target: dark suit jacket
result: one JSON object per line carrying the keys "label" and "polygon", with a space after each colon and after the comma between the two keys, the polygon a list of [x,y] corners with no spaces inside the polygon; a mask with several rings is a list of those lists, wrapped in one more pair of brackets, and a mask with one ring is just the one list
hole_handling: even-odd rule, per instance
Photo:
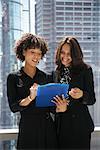
{"label": "dark suit jacket", "polygon": [[77,87],[84,91],[82,92],[84,93],[82,98],[76,100],[70,97],[69,96],[70,102],[70,103],[66,112],[61,113],[57,113],[56,118],[57,131],[60,141],[61,145],[63,142],[63,146],[69,143],[73,144],[73,148],[75,143],[77,146],[77,141],[81,141],[80,142],[84,139],[88,143],[89,134],[94,131],[94,124],[89,112],[87,105],[92,105],[94,104],[96,100],[95,98],[94,85],[92,68],[89,66],[78,72],[79,71],[77,71],[73,73],[73,70],[71,70],[71,76],[70,89],[76,87]]}

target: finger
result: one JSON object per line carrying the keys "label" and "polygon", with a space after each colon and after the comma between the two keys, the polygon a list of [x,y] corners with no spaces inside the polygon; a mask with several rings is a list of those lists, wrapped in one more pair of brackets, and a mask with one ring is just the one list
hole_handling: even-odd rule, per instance
{"label": "finger", "polygon": [[52,100],[50,101],[57,105],[56,101]]}
{"label": "finger", "polygon": [[58,96],[56,96],[60,104],[64,104],[62,103],[66,102],[66,100],[64,96],[64,94],[62,94],[62,98],[57,95]]}
{"label": "finger", "polygon": [[62,94],[62,99],[65,100],[64,94]]}
{"label": "finger", "polygon": [[67,100],[66,99],[64,95],[65,94],[62,94],[63,102],[67,103],[66,102]]}
{"label": "finger", "polygon": [[50,101],[53,102],[56,106],[58,109],[59,105],[56,101],[52,100]]}
{"label": "finger", "polygon": [[66,105],[69,105],[69,101],[65,102],[68,104]]}
{"label": "finger", "polygon": [[58,96],[57,96],[53,98],[55,99],[55,100],[60,102],[61,100],[62,99]]}
{"label": "finger", "polygon": [[56,97],[58,100],[62,100],[61,99],[57,94]]}
{"label": "finger", "polygon": [[71,91],[69,91],[69,95],[71,95]]}
{"label": "finger", "polygon": [[33,86],[38,86],[38,84],[36,83],[34,83]]}
{"label": "finger", "polygon": [[37,90],[38,86],[37,82],[36,84],[35,82],[32,87]]}
{"label": "finger", "polygon": [[60,106],[64,104],[63,100],[60,100],[56,98],[54,98],[57,104]]}
{"label": "finger", "polygon": [[69,94],[71,96],[76,96],[77,93],[70,91]]}
{"label": "finger", "polygon": [[67,100],[67,103],[71,102],[69,101],[71,100]]}
{"label": "finger", "polygon": [[61,104],[60,100],[54,97],[55,102],[59,105],[61,105]]}
{"label": "finger", "polygon": [[33,91],[35,90],[34,86],[31,86],[30,90]]}

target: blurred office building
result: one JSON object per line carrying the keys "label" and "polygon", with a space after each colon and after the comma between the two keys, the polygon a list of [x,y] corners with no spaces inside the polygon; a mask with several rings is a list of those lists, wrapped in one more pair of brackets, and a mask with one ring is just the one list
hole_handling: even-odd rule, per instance
{"label": "blurred office building", "polygon": [[100,85],[99,87],[100,81],[100,1],[98,0],[36,0],[36,4],[35,7],[36,15],[35,13],[36,21],[35,26],[36,34],[43,36],[47,41],[49,46],[50,51],[48,53],[45,58],[45,70],[47,73],[51,73],[51,72],[55,67],[54,63],[54,59],[56,47],[59,41],[65,36],[75,36],[78,40],[81,45],[84,55],[84,61],[91,65],[93,69],[94,75],[95,85],[95,89],[97,101],[94,107],[90,108],[96,126],[100,126],[100,103],[99,99],[100,95]]}
{"label": "blurred office building", "polygon": [[[94,74],[95,88],[97,102],[94,106],[90,107],[90,110],[96,126],[100,126],[100,103],[99,99],[100,95],[100,52],[99,47],[100,49],[100,2],[99,0],[0,0],[0,71],[0,125],[0,129],[17,128],[18,116],[20,115],[11,113],[9,108],[7,99],[6,80],[8,74],[12,71],[16,71],[22,64],[16,61],[15,55],[13,51],[13,47],[16,40],[25,32],[32,32],[44,37],[47,41],[50,49],[48,53],[40,64],[40,68],[50,74],[55,67],[54,63],[54,59],[56,47],[59,41],[65,36],[76,36],[80,43],[84,53],[84,60],[92,66]],[[14,150],[15,141],[3,141],[5,142],[0,141],[0,150]],[[35,1],[35,17],[34,14],[34,1]],[[33,22],[35,18],[35,23]]]}
{"label": "blurred office building", "polygon": [[[30,14],[32,13],[31,9],[32,5],[32,0],[12,0],[14,1],[8,0],[0,0],[0,129],[8,129],[17,128],[18,114],[15,114],[11,113],[11,112],[8,105],[7,96],[6,84],[7,80],[7,75],[12,71],[16,71],[22,64],[19,62],[17,62],[15,54],[13,50],[13,47],[16,40],[25,32],[30,32],[32,31],[31,20],[34,20],[31,18],[35,15]],[[5,144],[7,143],[7,141],[5,142],[1,142],[0,145],[0,149],[4,149],[7,150],[11,149],[10,144],[9,145]]]}

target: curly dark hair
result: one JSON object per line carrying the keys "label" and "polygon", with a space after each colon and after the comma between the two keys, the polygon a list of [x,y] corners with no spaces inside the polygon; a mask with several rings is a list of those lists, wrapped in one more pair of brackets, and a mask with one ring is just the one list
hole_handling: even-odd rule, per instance
{"label": "curly dark hair", "polygon": [[15,43],[15,47],[14,48],[17,58],[23,62],[25,59],[24,54],[23,56],[23,51],[26,51],[28,49],[34,48],[33,49],[37,48],[41,50],[42,52],[42,57],[45,55],[48,50],[48,47],[46,42],[42,37],[35,35],[34,35],[30,33],[26,33],[24,34],[23,34],[21,38]]}

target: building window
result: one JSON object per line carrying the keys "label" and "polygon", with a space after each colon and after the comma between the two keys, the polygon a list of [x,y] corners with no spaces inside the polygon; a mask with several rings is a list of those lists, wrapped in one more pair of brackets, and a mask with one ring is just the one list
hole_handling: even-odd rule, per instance
{"label": "building window", "polygon": [[64,7],[56,7],[56,10],[64,10]]}
{"label": "building window", "polygon": [[65,2],[65,5],[73,5],[73,2]]}
{"label": "building window", "polygon": [[77,6],[81,6],[82,4],[82,2],[75,2],[74,4]]}
{"label": "building window", "polygon": [[64,5],[64,2],[56,2],[56,5]]}

